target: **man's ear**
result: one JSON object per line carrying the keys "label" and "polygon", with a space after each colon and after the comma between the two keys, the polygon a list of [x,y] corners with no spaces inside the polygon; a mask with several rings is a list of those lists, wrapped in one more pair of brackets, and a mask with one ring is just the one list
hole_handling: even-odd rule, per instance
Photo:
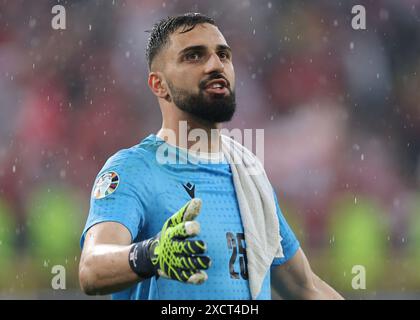
{"label": "man's ear", "polygon": [[168,91],[166,82],[164,81],[161,73],[153,71],[149,73],[148,79],[148,83],[149,87],[154,94],[158,97],[167,100],[169,96],[169,92]]}

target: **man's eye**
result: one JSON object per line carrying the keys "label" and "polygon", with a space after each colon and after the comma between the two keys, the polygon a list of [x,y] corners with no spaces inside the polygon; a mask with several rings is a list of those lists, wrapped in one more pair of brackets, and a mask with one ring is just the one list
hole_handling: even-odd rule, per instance
{"label": "man's eye", "polygon": [[219,55],[220,59],[229,59],[230,57],[230,55],[226,52],[219,52]]}
{"label": "man's eye", "polygon": [[198,61],[201,57],[202,56],[198,53],[190,53],[185,56],[186,60],[191,61]]}

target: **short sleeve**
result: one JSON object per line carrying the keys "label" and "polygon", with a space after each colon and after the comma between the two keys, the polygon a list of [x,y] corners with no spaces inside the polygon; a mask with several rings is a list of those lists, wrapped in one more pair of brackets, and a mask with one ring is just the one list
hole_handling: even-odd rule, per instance
{"label": "short sleeve", "polygon": [[82,248],[86,232],[94,225],[103,222],[117,222],[125,226],[131,232],[132,241],[137,237],[144,223],[145,209],[146,205],[145,201],[146,197],[141,195],[145,190],[141,173],[147,171],[142,162],[135,158],[132,153],[125,150],[122,150],[109,159],[96,177],[90,198],[90,206],[89,213],[85,227],[83,231],[80,243]]}
{"label": "short sleeve", "polygon": [[280,234],[282,238],[281,243],[283,250],[284,258],[275,258],[273,261],[272,266],[275,266],[283,264],[293,257],[296,253],[300,245],[300,244],[291,228],[290,227],[287,222],[281,211],[275,192],[273,190],[275,202],[276,203],[277,213],[279,220],[280,230]]}

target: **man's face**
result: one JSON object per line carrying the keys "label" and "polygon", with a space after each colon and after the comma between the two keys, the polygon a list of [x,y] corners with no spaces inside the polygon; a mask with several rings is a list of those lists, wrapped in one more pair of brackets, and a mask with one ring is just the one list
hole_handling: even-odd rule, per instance
{"label": "man's face", "polygon": [[219,29],[215,26],[206,23],[197,25],[191,30],[185,33],[180,33],[181,28],[171,35],[168,47],[163,50],[160,58],[163,62],[162,72],[168,85],[170,98],[178,108],[202,120],[214,123],[230,121],[235,111],[234,70],[232,62],[232,53]]}

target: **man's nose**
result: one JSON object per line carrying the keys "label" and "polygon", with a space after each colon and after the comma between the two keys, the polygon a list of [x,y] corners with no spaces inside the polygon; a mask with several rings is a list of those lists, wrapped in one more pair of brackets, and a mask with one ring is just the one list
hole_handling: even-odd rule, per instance
{"label": "man's nose", "polygon": [[208,60],[205,67],[205,72],[208,73],[216,72],[220,73],[224,71],[224,65],[217,54],[215,53],[213,53]]}

